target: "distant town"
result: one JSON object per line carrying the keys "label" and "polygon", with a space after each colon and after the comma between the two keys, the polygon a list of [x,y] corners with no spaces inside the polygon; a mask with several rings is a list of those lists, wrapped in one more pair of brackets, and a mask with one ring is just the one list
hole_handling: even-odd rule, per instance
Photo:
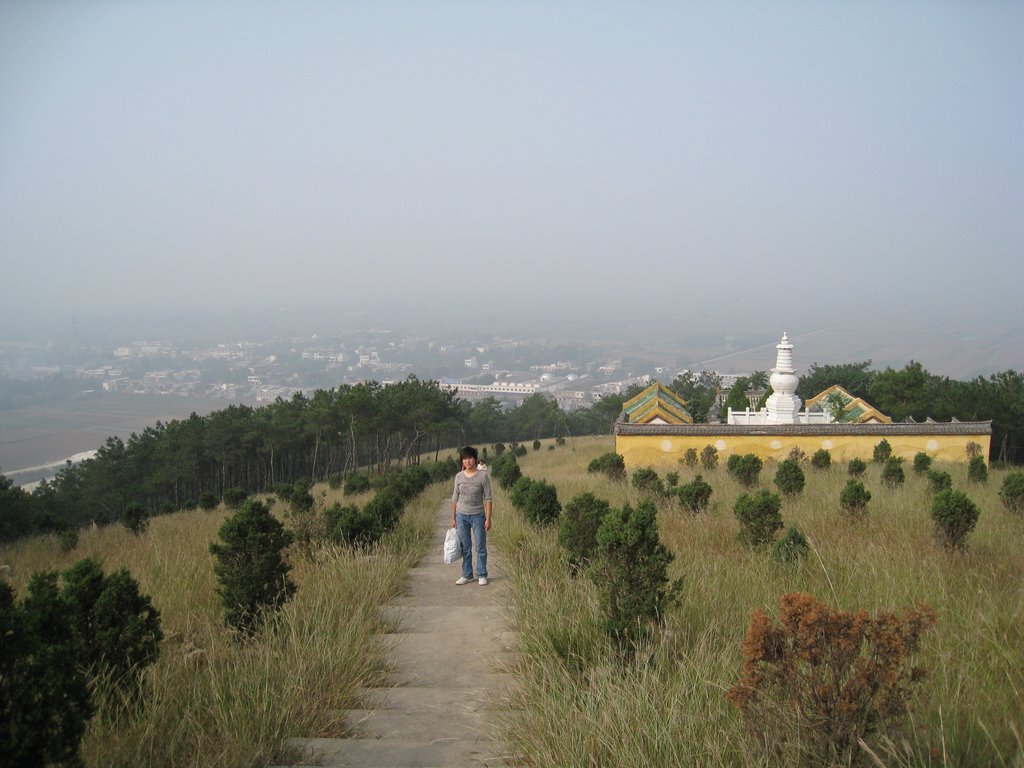
{"label": "distant town", "polygon": [[[643,360],[609,356],[582,344],[558,345],[539,339],[505,337],[471,341],[400,335],[386,329],[373,329],[335,338],[276,338],[189,346],[166,340],[136,340],[113,346],[66,350],[66,357],[78,360],[73,365],[59,359],[64,356],[52,348],[2,347],[0,374],[13,378],[30,378],[58,374],[75,382],[79,395],[109,393],[170,395],[258,405],[316,390],[373,380],[386,384],[414,375],[457,390],[460,397],[471,401],[491,397],[511,406],[538,392],[550,397],[564,410],[587,407],[606,395],[623,393],[632,385],[646,385],[656,378],[668,384],[684,370]],[[736,374],[722,374],[722,386],[731,386]]]}

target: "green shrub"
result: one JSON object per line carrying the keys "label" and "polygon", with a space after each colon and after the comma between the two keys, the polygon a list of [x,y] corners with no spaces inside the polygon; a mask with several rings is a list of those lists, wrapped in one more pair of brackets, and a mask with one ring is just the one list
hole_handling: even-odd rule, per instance
{"label": "green shrub", "polygon": [[522,471],[515,456],[509,451],[498,456],[491,464],[489,470],[502,489],[507,490],[513,487],[518,480],[522,477]]}
{"label": "green shrub", "polygon": [[1006,509],[1013,513],[1020,514],[1024,513],[1024,472],[1016,471],[1007,473],[1003,481],[999,494],[1001,500]]}
{"label": "green shrub", "polygon": [[560,447],[565,446],[566,442],[565,438],[562,436],[558,436],[555,441],[556,445]]}
{"label": "green shrub", "polygon": [[808,460],[805,451],[798,446],[794,446],[789,452],[787,458],[792,459],[800,463],[804,463]]}
{"label": "green shrub", "polygon": [[273,491],[276,496],[283,501],[286,502],[290,501],[294,490],[294,486],[288,483],[281,481],[283,482],[278,482],[273,485]]}
{"label": "green shrub", "polygon": [[743,542],[754,547],[763,547],[772,543],[777,532],[782,529],[783,523],[780,512],[781,508],[781,496],[762,489],[753,494],[741,494],[734,506],[734,513],[740,524],[740,532],[738,538]]}
{"label": "green shrub", "polygon": [[727,459],[727,470],[744,488],[751,488],[757,485],[763,464],[762,460],[754,454],[737,455],[733,454]]}
{"label": "green shrub", "polygon": [[226,519],[219,531],[220,543],[211,543],[209,549],[216,559],[214,569],[219,585],[217,590],[225,609],[225,622],[243,635],[251,635],[295,593],[296,586],[287,576],[292,567],[284,561],[283,552],[293,538],[262,502],[249,498],[241,509]]}
{"label": "green shrub", "polygon": [[708,444],[701,450],[700,459],[702,469],[706,471],[713,471],[717,466],[719,457],[717,449],[712,445]]}
{"label": "green shrub", "polygon": [[355,547],[368,547],[377,541],[380,535],[379,523],[369,515],[364,515],[362,510],[356,504],[344,505],[336,502],[325,510],[325,528],[328,539],[337,544]]}
{"label": "green shrub", "polygon": [[532,446],[534,451],[540,450],[541,446],[541,442],[539,439],[535,439],[533,442]]}
{"label": "green shrub", "polygon": [[947,472],[936,470],[929,470],[926,475],[929,482],[931,491],[934,493],[952,489],[952,476]]}
{"label": "green shrub", "polygon": [[328,476],[328,485],[331,490],[337,490],[343,487],[344,477],[341,473],[333,473]]}
{"label": "green shrub", "polygon": [[532,483],[526,493],[522,511],[529,522],[536,525],[548,525],[556,522],[561,512],[561,505],[558,500],[556,487],[544,481],[540,480]]}
{"label": "green shrub", "polygon": [[60,552],[66,554],[73,551],[77,546],[79,542],[79,531],[77,527],[73,525],[66,525],[58,531],[57,535]]}
{"label": "green shrub", "polygon": [[659,540],[655,505],[649,500],[644,500],[634,509],[627,504],[621,509],[612,509],[605,515],[597,532],[597,548],[590,574],[598,590],[603,628],[617,643],[621,651],[628,654],[649,634],[651,625],[661,621],[665,612],[679,597],[680,581],[670,582],[667,569],[674,556]]}
{"label": "green shrub", "polygon": [[248,497],[247,491],[239,487],[233,487],[225,490],[222,497],[225,504],[229,509],[239,509]]}
{"label": "green shrub", "polygon": [[527,496],[534,481],[527,477],[522,475],[515,483],[509,493],[509,500],[516,509],[523,510],[525,507]]}
{"label": "green shrub", "polygon": [[790,497],[796,496],[803,492],[805,484],[805,476],[798,460],[793,458],[787,458],[779,465],[774,478],[774,483],[783,494]]}
{"label": "green shrub", "polygon": [[967,535],[975,528],[980,514],[978,507],[961,491],[945,490],[936,494],[933,499],[931,515],[935,523],[937,536],[946,548],[960,550],[965,548]]}
{"label": "green shrub", "polygon": [[643,467],[637,469],[632,476],[632,484],[638,490],[642,492],[659,495],[664,495],[665,490],[663,482],[655,470],[648,467]]}
{"label": "green shrub", "polygon": [[75,637],[67,609],[58,592],[56,573],[36,573],[31,577],[25,598],[16,605],[12,588],[6,582],[0,581],[0,766],[39,766],[51,764],[80,765],[78,749],[88,721],[94,712],[84,668],[79,663],[79,644]]}
{"label": "green shrub", "polygon": [[346,476],[343,485],[343,495],[354,495],[364,493],[371,490],[371,482],[369,476],[365,473],[355,472]]}
{"label": "green shrub", "polygon": [[806,537],[796,527],[790,526],[782,537],[772,545],[771,556],[774,561],[784,564],[794,563],[806,558],[810,550]]}
{"label": "green shrub", "polygon": [[891,446],[887,440],[883,438],[879,443],[874,446],[873,453],[873,461],[876,463],[883,463],[891,457],[892,451]]}
{"label": "green shrub", "polygon": [[192,511],[197,509],[197,503],[194,498],[190,498],[183,501],[182,508],[187,511]]}
{"label": "green shrub", "polygon": [[852,458],[848,465],[848,474],[853,477],[860,477],[866,472],[866,465],[864,461],[858,458]]}
{"label": "green shrub", "polygon": [[626,474],[624,458],[618,453],[611,452],[602,455],[592,460],[588,466],[587,471],[591,473],[602,473],[614,480],[625,480]]}
{"label": "green shrub", "polygon": [[291,487],[286,515],[295,541],[303,547],[309,547],[313,542],[323,536],[322,519],[314,512],[315,500],[310,491],[309,482],[305,480],[300,480]]}
{"label": "green shrub", "polygon": [[505,444],[499,442],[494,445],[494,448],[496,456],[501,456],[505,452],[506,448]]}
{"label": "green shrub", "polygon": [[984,457],[979,455],[971,458],[968,464],[968,481],[975,483],[985,483],[988,479],[988,469]]}
{"label": "green shrub", "polygon": [[696,467],[699,459],[696,449],[691,447],[685,451],[682,458],[680,459],[681,463],[690,468]]}
{"label": "green shrub", "polygon": [[884,612],[872,618],[864,611],[853,613],[835,610],[802,592],[782,595],[777,621],[760,608],[753,610],[743,644],[743,676],[725,695],[741,712],[753,743],[763,752],[755,764],[775,765],[783,752],[800,756],[792,765],[858,765],[863,759],[860,742],[906,716],[913,687],[924,677],[924,670],[909,666],[924,631],[935,623],[935,612],[924,604],[901,616]]}
{"label": "green shrub", "polygon": [[867,504],[870,502],[871,494],[860,480],[850,478],[840,493],[839,500],[841,509],[848,514],[855,516],[860,516],[865,513]]}
{"label": "green shrub", "polygon": [[124,689],[137,689],[144,669],[156,661],[163,636],[159,611],[154,608],[149,597],[140,593],[137,581],[123,568],[106,576],[96,560],[88,558],[79,561],[65,573],[61,597],[67,608],[73,631],[81,649],[80,662],[94,677],[101,677]]}
{"label": "green shrub", "polygon": [[148,528],[149,522],[149,517],[141,504],[136,502],[127,505],[121,518],[121,522],[124,527],[134,535],[139,536]]}
{"label": "green shrub", "polygon": [[199,501],[199,505],[202,510],[207,511],[213,510],[217,507],[218,503],[217,497],[212,492],[205,492],[200,495]]}
{"label": "green shrub", "polygon": [[707,510],[712,492],[712,487],[703,479],[702,475],[697,475],[691,482],[681,486],[675,491],[680,504],[685,510],[695,514]]}
{"label": "green shrub", "polygon": [[890,456],[885,461],[881,474],[881,479],[884,484],[891,489],[899,488],[905,481],[905,473],[902,466],[903,458]]}
{"label": "green shrub", "polygon": [[913,471],[918,474],[924,474],[930,469],[933,461],[931,457],[926,452],[919,452],[915,454],[913,461]]}
{"label": "green shrub", "polygon": [[680,477],[678,472],[672,471],[667,471],[665,477],[665,484],[667,489],[675,489],[678,485]]}
{"label": "green shrub", "polygon": [[526,446],[518,443],[513,443],[512,451],[514,455],[518,457],[522,457],[527,455],[527,451]]}
{"label": "green shrub", "polygon": [[812,456],[810,464],[816,469],[821,470],[828,470],[831,466],[832,461],[830,451],[823,448],[817,450]]}
{"label": "green shrub", "polygon": [[590,561],[597,546],[597,531],[604,517],[610,509],[608,502],[585,491],[572,498],[563,508],[559,524],[558,543],[566,552],[569,564],[574,570],[582,568]]}

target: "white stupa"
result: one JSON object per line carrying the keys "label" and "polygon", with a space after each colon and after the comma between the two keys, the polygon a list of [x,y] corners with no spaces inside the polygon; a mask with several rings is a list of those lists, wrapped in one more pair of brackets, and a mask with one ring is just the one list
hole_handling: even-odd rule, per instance
{"label": "white stupa", "polygon": [[795,393],[800,380],[793,368],[792,346],[785,331],[780,342],[776,347],[777,351],[776,363],[769,380],[773,393],[766,402],[767,413],[765,423],[770,424],[794,424],[800,422],[800,411],[802,402]]}

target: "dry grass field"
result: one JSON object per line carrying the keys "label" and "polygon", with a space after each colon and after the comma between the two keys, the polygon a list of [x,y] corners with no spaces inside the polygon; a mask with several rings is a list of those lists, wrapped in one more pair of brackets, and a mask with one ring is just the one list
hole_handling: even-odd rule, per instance
{"label": "dry grass field", "polygon": [[[931,496],[925,479],[908,470],[905,486],[892,491],[879,482],[879,466],[869,466],[864,482],[872,494],[866,519],[856,524],[839,515],[838,495],[847,478],[845,465],[820,472],[806,466],[807,487],[800,497],[782,502],[784,524],[797,526],[810,542],[812,553],[799,567],[785,567],[737,542],[738,525],[731,508],[742,490],[721,467],[703,475],[713,488],[710,510],[696,516],[682,511],[674,500],[658,502],[661,540],[676,554],[669,575],[683,578],[683,597],[654,643],[626,669],[613,658],[596,624],[595,586],[586,578],[568,576],[554,529],[534,530],[499,498],[495,536],[516,554],[517,614],[527,653],[522,711],[511,722],[509,739],[537,765],[731,765],[756,765],[761,758],[750,750],[739,714],[722,695],[740,676],[740,647],[752,609],[777,613],[781,594],[804,591],[838,609],[900,612],[923,602],[935,608],[939,622],[925,635],[918,663],[929,672],[915,699],[915,708],[905,728],[877,740],[869,765],[959,766],[1020,765],[1024,746],[1024,520],[1005,511],[997,494],[1005,471],[993,470],[986,485],[969,485],[965,466],[943,467],[982,510],[965,552],[948,552],[937,543],[929,515]],[[562,504],[587,490],[617,506],[642,499],[633,487],[584,471],[590,460],[614,448],[612,438],[587,438],[554,450],[531,451],[519,461],[526,476],[556,484]],[[774,465],[765,464],[759,487],[773,489]],[[691,480],[696,471],[679,466],[680,484]],[[781,755],[767,764],[798,764]]]}
{"label": "dry grass field", "polygon": [[[842,465],[820,472],[808,467],[805,493],[783,503],[782,519],[804,531],[812,553],[800,566],[784,567],[739,543],[732,505],[742,489],[720,468],[703,474],[714,490],[709,510],[696,516],[682,511],[674,500],[659,500],[659,535],[676,556],[669,573],[683,580],[683,597],[651,644],[625,664],[614,654],[598,623],[595,586],[584,576],[569,576],[554,528],[536,528],[526,523],[497,486],[491,545],[503,552],[515,574],[513,614],[523,650],[519,707],[502,716],[507,742],[533,766],[733,766],[802,764],[793,754],[766,758],[751,749],[742,720],[723,694],[740,677],[740,647],[752,609],[776,613],[782,593],[806,591],[835,608],[900,611],[925,602],[937,611],[938,622],[924,637],[917,663],[929,671],[904,727],[873,739],[863,764],[889,766],[1020,766],[1024,743],[1024,520],[1006,513],[997,497],[1004,470],[993,470],[986,485],[968,485],[965,467],[944,467],[981,508],[979,523],[963,553],[945,551],[934,538],[927,481],[908,470],[905,486],[893,491],[880,484],[878,466],[870,466],[864,481],[873,495],[865,520],[855,524],[839,515],[838,495],[847,477]],[[368,555],[327,546],[290,554],[299,590],[274,629],[241,646],[223,626],[208,549],[226,512],[185,512],[153,519],[146,533],[136,538],[119,526],[84,531],[75,551],[61,555],[57,540],[44,536],[0,549],[0,563],[11,565],[14,586],[22,591],[33,570],[63,570],[82,557],[97,556],[107,571],[125,565],[162,613],[165,638],[159,662],[147,674],[149,701],[142,715],[127,718],[105,707],[90,724],[81,752],[88,766],[258,766],[289,757],[279,752],[285,736],[337,734],[340,727],[331,712],[352,705],[354,691],[379,676],[381,661],[373,636],[382,626],[377,608],[401,589],[408,567],[426,552],[439,505],[450,489],[435,485],[410,506],[399,527]],[[590,460],[613,449],[612,438],[578,438],[561,447],[531,451],[519,461],[526,476],[554,483],[562,503],[587,490],[617,506],[643,498],[630,485],[585,472]],[[343,497],[320,485],[313,492],[324,506]],[[773,465],[765,465],[759,486],[772,489]],[[696,472],[679,466],[680,482],[688,482]]]}

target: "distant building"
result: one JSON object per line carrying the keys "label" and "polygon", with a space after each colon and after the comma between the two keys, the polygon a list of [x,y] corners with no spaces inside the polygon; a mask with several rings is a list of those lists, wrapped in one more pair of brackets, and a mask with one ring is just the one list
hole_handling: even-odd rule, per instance
{"label": "distant building", "polygon": [[[892,423],[889,417],[838,387],[832,387],[808,400],[808,408],[801,410],[801,402],[795,393],[799,381],[792,363],[792,345],[784,333],[770,380],[773,390],[764,409],[739,412],[729,411],[727,424],[693,424],[680,398],[657,382],[624,405],[624,411],[615,425],[616,451],[624,457],[627,467],[656,466],[675,466],[690,447],[699,452],[707,445],[715,446],[721,456],[752,453],[763,459],[782,461],[796,448],[809,456],[820,449],[829,450],[834,461],[855,459],[872,460],[875,445],[884,438],[891,446],[893,455],[911,458],[920,451],[939,461],[968,462],[968,446],[973,443],[981,447],[981,455],[988,457],[991,439],[991,421],[959,422]],[[841,411],[843,418],[839,421],[822,405],[833,392],[848,400]]]}

